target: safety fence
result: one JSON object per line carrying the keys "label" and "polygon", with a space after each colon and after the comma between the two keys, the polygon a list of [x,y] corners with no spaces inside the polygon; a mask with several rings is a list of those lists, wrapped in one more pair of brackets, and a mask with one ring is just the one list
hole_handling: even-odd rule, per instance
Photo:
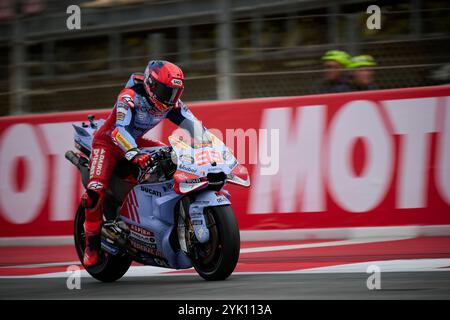
{"label": "safety fence", "polygon": [[[65,33],[49,39],[27,40],[23,63],[17,65],[10,63],[14,53],[9,45],[1,47],[0,60],[0,115],[19,113],[35,113],[92,109],[101,106],[113,105],[115,98],[132,72],[142,72],[149,59],[157,58],[175,62],[183,68],[187,79],[183,99],[189,102],[221,100],[220,93],[227,85],[233,99],[308,95],[316,93],[325,71],[320,59],[327,50],[334,49],[344,50],[353,55],[371,54],[377,62],[374,82],[381,89],[429,86],[450,83],[449,36],[449,22],[450,9],[442,0],[425,1],[419,9],[411,7],[410,1],[402,1],[395,4],[381,6],[382,17],[380,30],[369,30],[366,26],[368,3],[340,5],[340,10],[335,12],[328,6],[307,12],[300,4],[294,11],[273,13],[259,12],[252,14],[234,13],[228,22],[232,31],[225,47],[218,42],[220,25],[216,18],[185,21],[170,21],[161,26],[141,27],[137,30],[125,28],[113,33],[117,38],[106,32],[92,35],[88,33],[75,39],[65,37]],[[22,68],[23,73],[21,86],[12,86],[13,73]],[[102,8],[86,13],[101,20]],[[228,52],[229,59],[223,62],[223,49]],[[223,64],[228,65],[226,73],[221,68]],[[230,80],[224,84],[222,77],[226,77]],[[181,1],[167,1],[174,4]],[[163,5],[155,1],[153,5]],[[128,10],[133,7],[123,7]]]}

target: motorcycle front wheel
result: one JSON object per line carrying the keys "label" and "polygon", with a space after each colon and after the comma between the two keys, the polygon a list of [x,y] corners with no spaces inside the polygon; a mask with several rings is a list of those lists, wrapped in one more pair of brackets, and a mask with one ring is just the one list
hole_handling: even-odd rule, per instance
{"label": "motorcycle front wheel", "polygon": [[[133,260],[128,255],[116,256],[108,254],[102,250],[100,250],[99,257],[99,264],[86,268],[86,271],[94,278],[103,282],[112,282],[121,278],[128,270]],[[83,263],[83,259],[85,246],[85,234],[84,230],[85,212],[82,206],[80,205],[77,211],[74,222],[74,238],[76,250],[81,263]]]}
{"label": "motorcycle front wheel", "polygon": [[239,258],[240,246],[240,238],[238,224],[231,206],[216,206],[206,208],[204,213],[210,233],[210,240],[205,244],[196,243],[192,248],[191,257],[193,266],[199,275],[204,279],[210,281],[224,280],[230,276],[236,267]]}

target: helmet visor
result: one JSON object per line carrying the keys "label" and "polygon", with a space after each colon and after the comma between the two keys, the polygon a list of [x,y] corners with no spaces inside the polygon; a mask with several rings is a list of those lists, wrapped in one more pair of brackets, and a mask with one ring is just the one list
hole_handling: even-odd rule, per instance
{"label": "helmet visor", "polygon": [[164,104],[172,106],[177,102],[180,97],[183,90],[183,88],[174,88],[166,85],[160,82],[156,81],[156,83],[152,91],[156,97],[158,101]]}

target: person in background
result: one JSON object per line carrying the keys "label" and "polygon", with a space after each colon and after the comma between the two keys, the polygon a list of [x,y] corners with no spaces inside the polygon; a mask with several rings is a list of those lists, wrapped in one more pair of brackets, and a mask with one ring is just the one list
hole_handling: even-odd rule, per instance
{"label": "person in background", "polygon": [[350,62],[349,67],[351,71],[351,81],[350,86],[352,91],[375,90],[379,89],[377,85],[374,82],[374,71],[373,69],[377,64],[373,57],[369,55],[361,55],[351,58]]}
{"label": "person in background", "polygon": [[339,50],[331,50],[326,52],[324,56],[320,59],[323,61],[323,65],[325,69],[324,78],[319,84],[317,88],[318,93],[334,93],[345,92],[350,91],[347,72],[346,70],[349,64],[350,60],[350,55],[343,51]]}

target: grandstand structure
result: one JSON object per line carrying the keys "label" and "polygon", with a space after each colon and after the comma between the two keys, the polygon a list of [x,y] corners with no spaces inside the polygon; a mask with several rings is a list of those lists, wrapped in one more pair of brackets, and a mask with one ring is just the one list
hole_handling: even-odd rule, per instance
{"label": "grandstand structure", "polygon": [[[450,7],[445,0],[416,0],[376,1],[381,10],[381,30],[370,30],[365,23],[369,15],[366,11],[372,1],[356,0],[331,1],[323,0],[90,0],[83,1],[63,0],[0,0],[0,115],[76,110],[111,107],[119,91],[132,72],[142,72],[149,59],[164,59],[178,64],[183,68],[187,80],[183,100],[188,102],[274,96],[282,96],[314,94],[323,71],[320,58],[325,51],[331,49],[345,50],[351,54],[372,54],[377,61],[376,80],[381,89],[442,84],[450,82]],[[81,29],[67,29],[67,7],[76,3],[81,8]]]}

